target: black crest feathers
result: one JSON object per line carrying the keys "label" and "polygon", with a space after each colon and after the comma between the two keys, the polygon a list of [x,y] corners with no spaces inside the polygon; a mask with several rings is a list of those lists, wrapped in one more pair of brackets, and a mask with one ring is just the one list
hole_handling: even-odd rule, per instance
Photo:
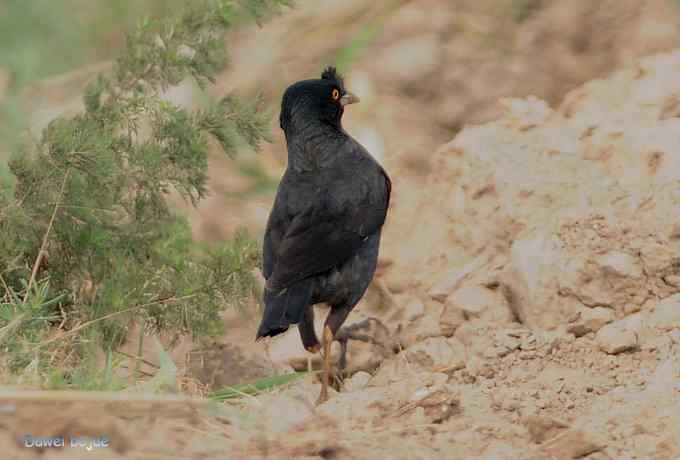
{"label": "black crest feathers", "polygon": [[332,66],[328,66],[323,72],[321,78],[324,79],[334,81],[340,88],[344,88],[344,81],[342,76],[338,73],[336,68]]}

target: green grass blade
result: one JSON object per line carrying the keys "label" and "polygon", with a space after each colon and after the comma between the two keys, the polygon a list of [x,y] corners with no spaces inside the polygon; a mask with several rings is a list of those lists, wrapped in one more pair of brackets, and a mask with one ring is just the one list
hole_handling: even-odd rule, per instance
{"label": "green grass blade", "polygon": [[298,380],[312,374],[312,372],[297,372],[264,378],[253,382],[238,385],[219,390],[209,395],[209,399],[220,401],[241,397],[245,395],[252,395],[271,390],[275,388]]}

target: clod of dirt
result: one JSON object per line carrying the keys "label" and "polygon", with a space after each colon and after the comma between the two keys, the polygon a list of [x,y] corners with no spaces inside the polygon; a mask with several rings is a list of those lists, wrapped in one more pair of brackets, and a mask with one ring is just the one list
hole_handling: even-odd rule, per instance
{"label": "clod of dirt", "polygon": [[466,320],[463,312],[461,309],[447,304],[442,311],[439,320],[439,325],[442,335],[446,337],[451,337],[456,331]]}
{"label": "clod of dirt", "polygon": [[452,310],[460,310],[465,320],[480,318],[486,314],[488,315],[499,316],[506,312],[509,314],[504,318],[506,322],[511,320],[508,308],[506,304],[506,299],[496,290],[489,289],[483,286],[477,285],[471,285],[460,288],[447,297],[445,305],[450,315]]}
{"label": "clod of dirt", "polygon": [[611,323],[600,329],[596,335],[596,340],[601,349],[607,353],[611,354],[615,354],[634,349],[637,345],[637,337],[635,333],[627,329],[620,323]]}
{"label": "clod of dirt", "polygon": [[424,419],[430,423],[438,424],[447,420],[452,416],[458,414],[461,410],[459,396],[453,392],[450,388],[444,387],[439,388],[422,388],[416,392],[408,403],[400,407],[392,416],[401,417],[413,411],[420,410]]}
{"label": "clod of dirt", "polygon": [[570,429],[545,442],[542,448],[557,460],[571,460],[578,459],[602,450],[604,446],[603,442],[590,434],[578,429]]}
{"label": "clod of dirt", "polygon": [[459,351],[455,350],[445,338],[441,337],[433,337],[420,342],[405,350],[404,355],[406,359],[412,366],[420,368],[430,368],[450,366],[457,360],[462,358]]}
{"label": "clod of dirt", "polygon": [[567,332],[574,334],[576,337],[580,337],[586,334],[599,331],[604,326],[610,323],[616,319],[615,315],[612,310],[602,307],[595,307],[593,308],[584,308],[577,312],[576,317],[570,320],[570,323],[567,328]]}
{"label": "clod of dirt", "polygon": [[193,350],[187,354],[186,362],[188,375],[197,379],[203,384],[210,388],[217,389],[249,382],[274,374],[275,370],[273,365],[270,361],[259,355],[246,352],[240,345],[224,343],[198,350]]}
{"label": "clod of dirt", "polygon": [[399,337],[399,341],[402,348],[406,348],[428,338],[437,337],[442,335],[441,323],[437,318],[437,311],[442,311],[442,307],[437,307],[424,315],[407,323],[400,330]]}
{"label": "clod of dirt", "polygon": [[522,422],[527,426],[532,442],[540,444],[549,439],[553,438],[569,426],[566,422],[549,417],[544,417],[533,415],[529,415]]}

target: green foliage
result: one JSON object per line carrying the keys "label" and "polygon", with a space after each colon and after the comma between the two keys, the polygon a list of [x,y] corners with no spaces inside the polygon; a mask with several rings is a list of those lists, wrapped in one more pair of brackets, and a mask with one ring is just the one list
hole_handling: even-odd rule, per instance
{"label": "green foliage", "polygon": [[[268,136],[269,115],[263,111],[261,98],[245,103],[232,94],[195,113],[161,98],[164,90],[190,78],[205,87],[227,63],[225,31],[240,14],[251,14],[258,21],[288,1],[243,0],[237,3],[226,0],[192,2],[180,17],[141,21],[136,30],[127,36],[124,50],[112,74],[102,75],[90,84],[84,94],[85,111],[77,116],[52,120],[37,143],[26,142],[8,163],[15,182],[14,193],[0,193],[0,350],[6,351],[4,364],[15,372],[37,369],[38,374],[59,361],[82,362],[93,342],[113,351],[126,339],[126,332],[135,321],[154,331],[203,339],[222,331],[218,315],[223,308],[241,306],[255,287],[250,271],[259,263],[256,245],[244,233],[218,248],[201,247],[193,242],[187,221],[171,212],[166,196],[174,191],[194,205],[207,195],[207,159],[212,137],[228,155],[235,155],[237,145],[245,143],[256,150]],[[54,373],[50,385],[59,386]]]}
{"label": "green foliage", "polygon": [[67,370],[59,368],[53,368],[48,370],[45,385],[46,389],[53,390],[86,390],[109,391],[121,390],[125,388],[125,383],[113,375],[113,369],[121,363],[114,363],[112,350],[108,350],[106,354],[106,360],[103,369],[98,369],[95,362],[89,363],[89,366],[80,366],[71,370]]}
{"label": "green foliage", "polygon": [[209,396],[211,400],[220,401],[237,398],[246,395],[255,395],[263,392],[270,391],[276,388],[298,380],[312,374],[309,372],[294,372],[292,373],[263,378],[253,382],[237,385],[216,391]]}
{"label": "green foliage", "polygon": [[233,191],[225,192],[225,196],[232,198],[239,198],[250,197],[265,194],[269,194],[275,192],[278,184],[278,180],[270,175],[260,163],[249,161],[251,162],[241,162],[237,164],[237,169],[241,175],[249,179],[250,183],[246,189],[241,191]]}
{"label": "green foliage", "polygon": [[513,0],[511,7],[512,8],[511,15],[513,19],[516,23],[522,23],[529,19],[533,15],[540,10],[544,6],[545,0]]}
{"label": "green foliage", "polygon": [[[0,9],[0,41],[3,51],[0,55],[0,69],[8,74],[10,85],[0,107],[0,155],[4,161],[5,154],[16,147],[20,140],[20,134],[26,126],[20,94],[23,88],[34,80],[65,72],[91,62],[110,59],[120,47],[122,31],[134,25],[137,18],[143,15],[157,16],[175,10],[183,4],[184,0],[3,0]],[[5,184],[6,166],[3,162],[0,166],[0,180]]]}

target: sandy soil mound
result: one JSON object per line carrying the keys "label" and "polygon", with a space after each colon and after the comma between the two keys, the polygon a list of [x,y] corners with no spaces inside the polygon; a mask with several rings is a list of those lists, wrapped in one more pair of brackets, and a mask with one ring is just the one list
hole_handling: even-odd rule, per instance
{"label": "sandy soil mound", "polygon": [[[421,193],[420,216],[402,250],[388,255],[396,262],[386,269],[385,279],[400,278],[405,292],[394,297],[403,314],[382,314],[394,331],[419,331],[423,335],[402,342],[406,350],[385,360],[374,375],[358,372],[339,395],[315,411],[310,405],[315,389],[301,384],[279,394],[268,396],[258,420],[265,424],[274,419],[280,428],[263,427],[276,451],[290,449],[292,435],[317,449],[333,449],[338,458],[362,458],[378,446],[401,458],[593,458],[676,458],[680,453],[676,442],[680,391],[680,295],[676,201],[680,195],[680,168],[675,153],[680,136],[677,102],[680,52],[647,58],[602,80],[592,81],[570,93],[556,110],[537,98],[504,100],[504,114],[494,122],[466,128],[437,153],[429,188]],[[290,427],[280,431],[281,413],[295,414]],[[418,273],[410,282],[395,272]],[[283,404],[300,408],[284,411]]]}

